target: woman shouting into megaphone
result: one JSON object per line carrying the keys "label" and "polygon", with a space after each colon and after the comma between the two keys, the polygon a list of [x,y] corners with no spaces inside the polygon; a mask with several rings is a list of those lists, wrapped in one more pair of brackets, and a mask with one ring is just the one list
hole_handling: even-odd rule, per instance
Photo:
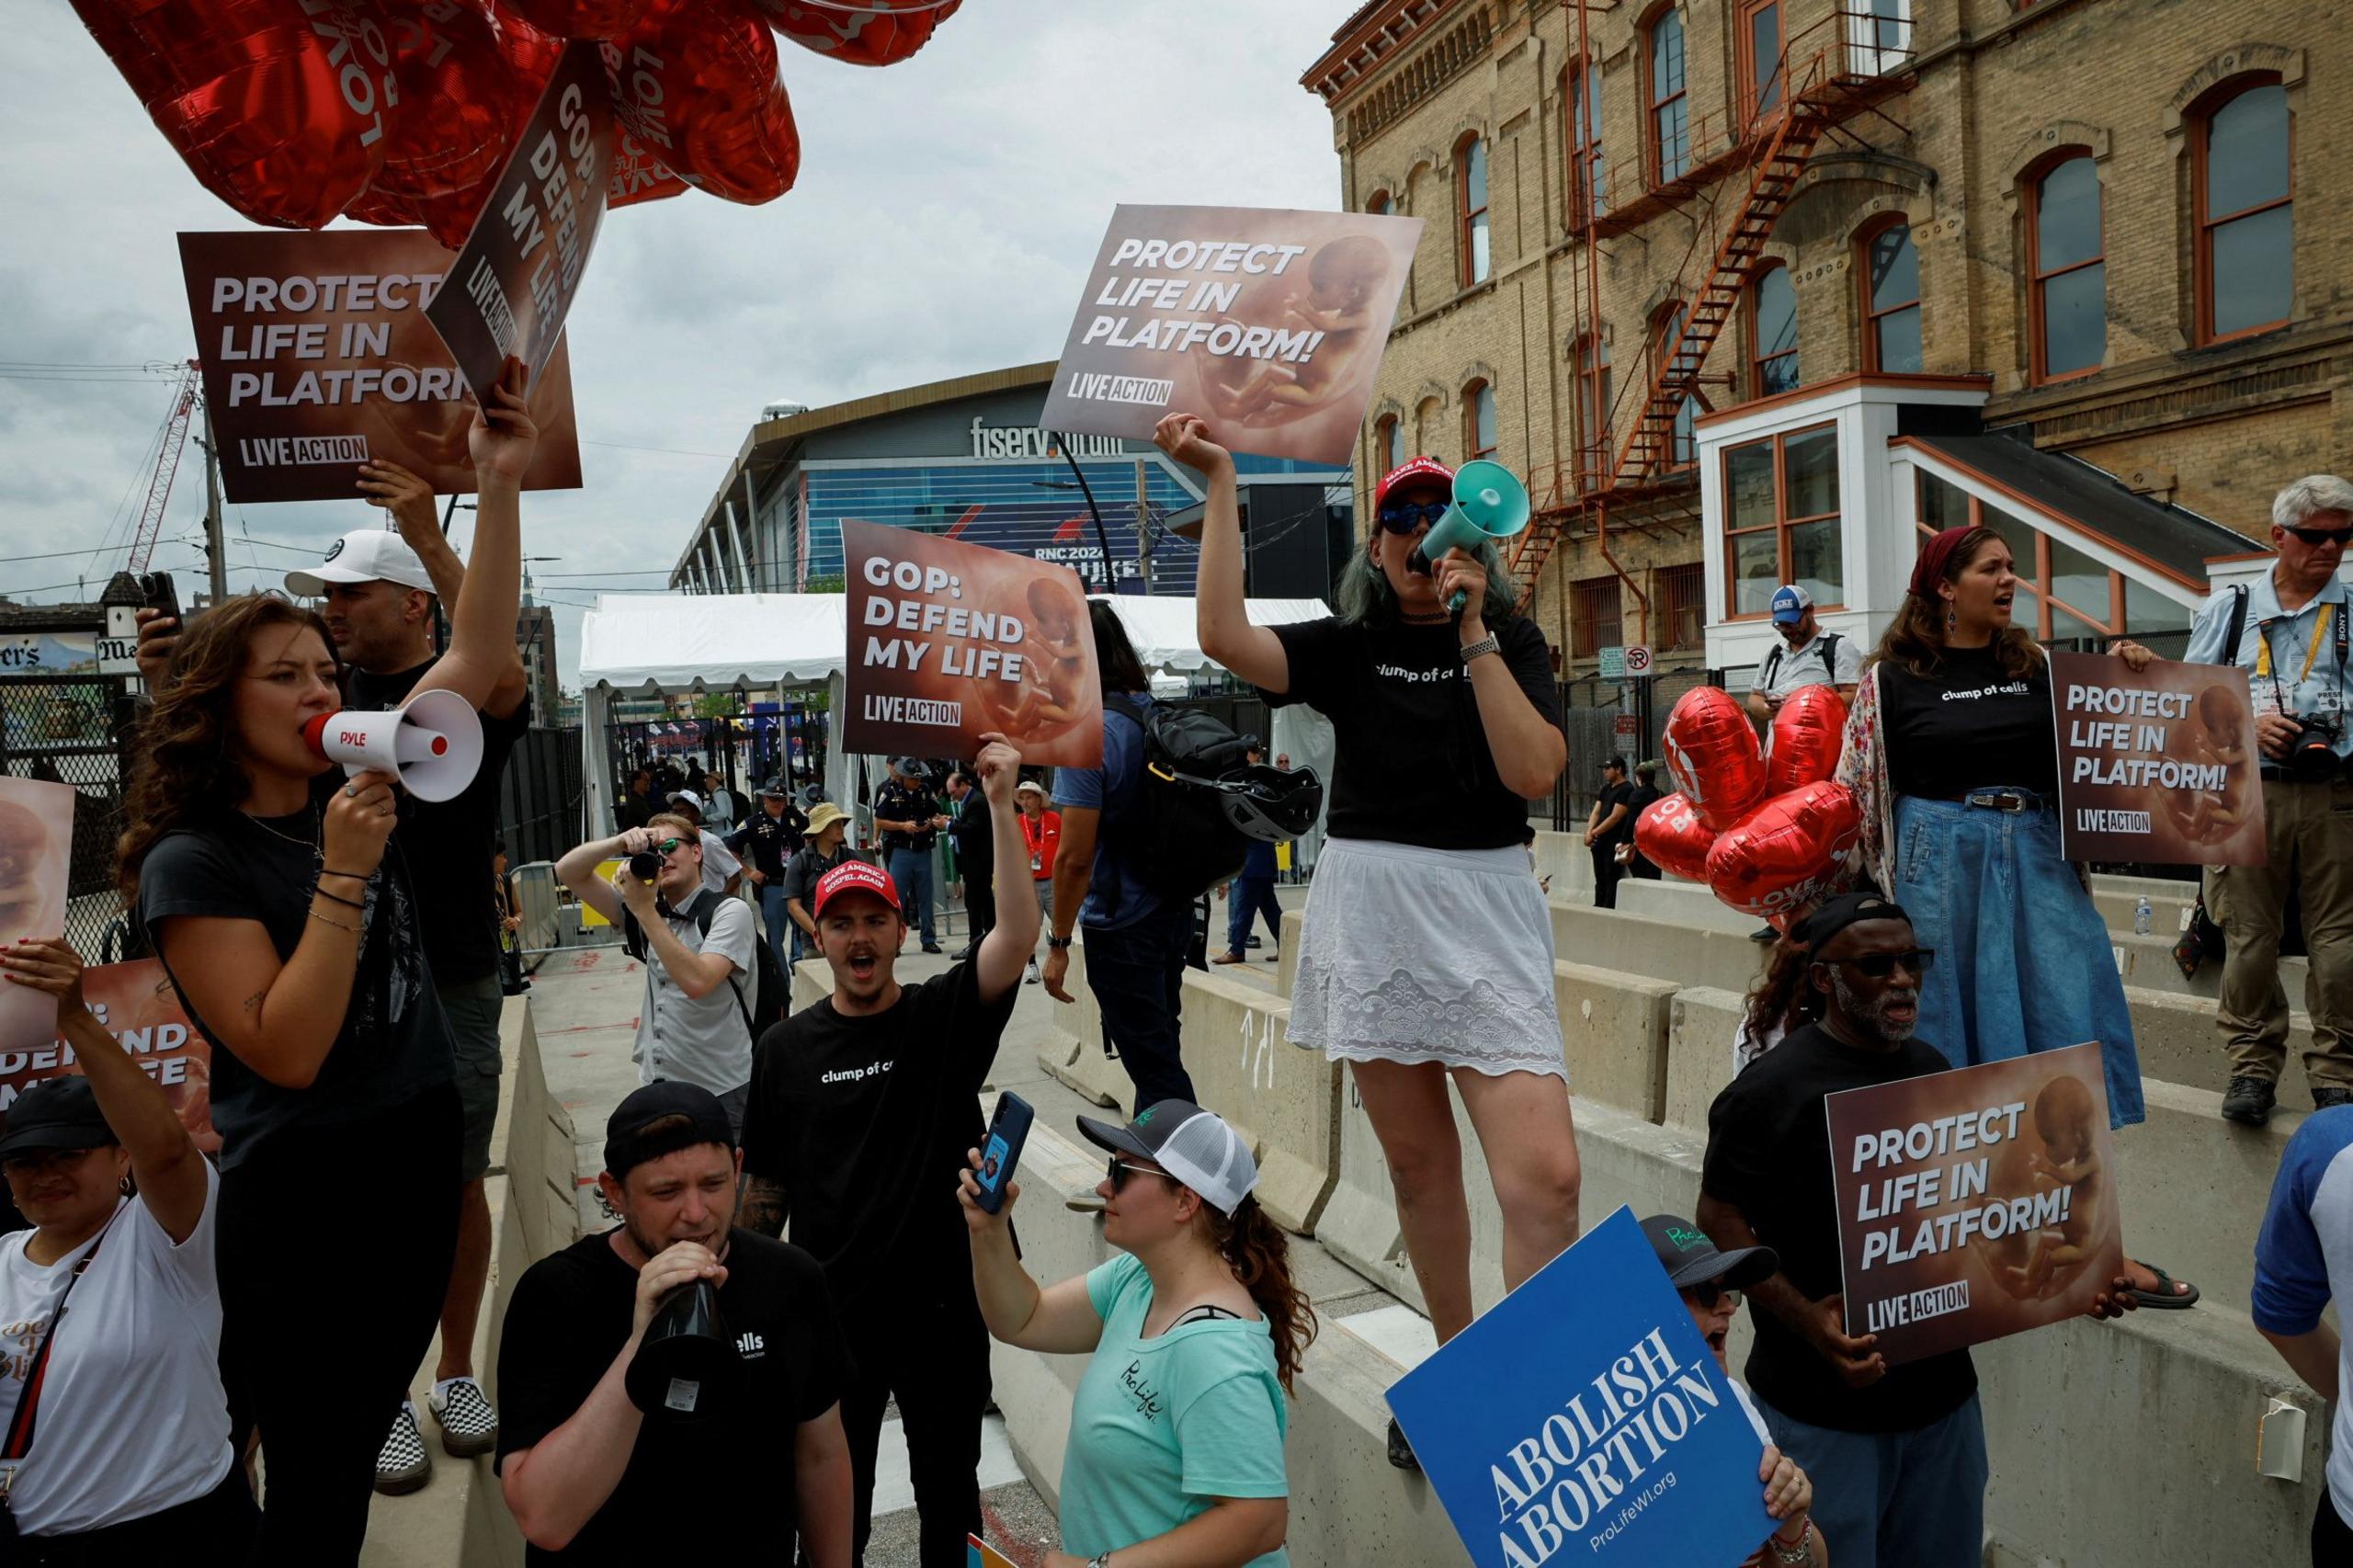
{"label": "woman shouting into megaphone", "polygon": [[[1376,493],[1377,525],[1343,575],[1338,617],[1276,627],[1252,624],[1245,600],[1234,464],[1195,415],[1170,415],[1154,434],[1161,449],[1203,473],[1209,492],[1198,579],[1198,634],[1204,653],[1260,688],[1271,705],[1307,704],[1331,720],[1337,743],[1327,833],[1306,915],[1289,1029],[1291,1041],[1347,1062],[1395,1184],[1403,1238],[1441,1343],[1471,1323],[1470,1223],[1449,1080],[1480,1137],[1503,1217],[1505,1287],[1515,1287],[1576,1239],[1579,1171],[1553,988],[1553,945],[1547,904],[1521,847],[1528,799],[1551,791],[1566,760],[1548,645],[1534,622],[1518,615],[1508,573],[1492,540],[1447,551],[1417,571],[1417,546],[1449,509],[1455,475],[1439,462],[1419,457],[1387,474]],[[1391,1462],[1412,1467],[1412,1452],[1392,1423]]]}

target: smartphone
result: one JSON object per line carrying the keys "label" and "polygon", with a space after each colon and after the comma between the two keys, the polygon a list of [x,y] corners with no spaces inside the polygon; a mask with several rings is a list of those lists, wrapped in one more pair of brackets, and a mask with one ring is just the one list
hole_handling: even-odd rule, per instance
{"label": "smartphone", "polygon": [[1018,1095],[1008,1092],[1000,1095],[983,1148],[982,1168],[975,1174],[979,1187],[977,1204],[983,1211],[994,1214],[1002,1210],[1006,1187],[1011,1180],[1034,1119],[1034,1108]]}

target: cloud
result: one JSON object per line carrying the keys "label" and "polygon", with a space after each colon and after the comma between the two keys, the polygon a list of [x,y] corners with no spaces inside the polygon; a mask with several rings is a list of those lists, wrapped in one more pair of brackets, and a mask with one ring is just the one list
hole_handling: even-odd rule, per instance
{"label": "cloud", "polygon": [[[782,43],[780,53],[804,148],[799,187],[769,206],[745,209],[695,194],[610,215],[569,327],[586,489],[526,497],[526,547],[544,598],[557,607],[560,671],[575,679],[580,611],[597,591],[661,585],[764,403],[784,396],[814,405],[1056,355],[1111,208],[1120,201],[1333,207],[1339,194],[1329,114],[1297,82],[1349,6],[1299,0],[968,0],[920,55],[882,72],[845,66]],[[0,173],[0,590],[70,599],[77,573],[98,584],[119,564],[169,397],[168,381],[130,370],[31,373],[23,365],[136,366],[194,353],[174,233],[246,225],[195,184],[68,7],[52,2],[15,11],[0,91],[11,107],[13,154]],[[232,588],[272,585],[309,550],[376,517],[349,504],[232,507],[227,521]],[[200,577],[201,467],[192,444],[164,521],[156,564]],[[87,559],[21,560],[87,543]]]}

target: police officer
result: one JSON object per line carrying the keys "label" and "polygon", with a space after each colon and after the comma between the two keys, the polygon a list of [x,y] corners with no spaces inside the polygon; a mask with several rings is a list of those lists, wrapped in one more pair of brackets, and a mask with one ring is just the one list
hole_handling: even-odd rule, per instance
{"label": "police officer", "polygon": [[949,825],[949,819],[941,812],[920,758],[903,757],[891,760],[892,776],[878,791],[873,806],[874,821],[885,856],[884,865],[899,891],[908,921],[919,926],[922,951],[935,955],[944,951],[936,940],[932,903],[932,852],[937,834]]}
{"label": "police officer", "polygon": [[[2353,527],[2353,484],[2335,474],[2316,474],[2291,483],[2274,498],[2270,535],[2278,559],[2253,583],[2212,594],[2196,619],[2184,660],[2246,667],[2256,716],[2268,865],[2213,867],[2205,871],[2204,899],[2227,942],[2216,1018],[2232,1062],[2222,1116],[2257,1126],[2268,1119],[2285,1058],[2290,1009],[2279,978],[2278,957],[2289,890],[2298,884],[2310,969],[2307,995],[2313,1039],[2303,1062],[2316,1108],[2353,1102],[2353,788],[2340,761],[2353,751],[2348,727],[2348,593],[2338,574]],[[2300,772],[2289,766],[2291,746],[2309,722],[2340,764]]]}
{"label": "police officer", "polygon": [[787,863],[804,842],[808,819],[793,801],[782,778],[775,778],[760,789],[758,810],[722,842],[740,856],[748,854],[747,875],[756,889],[764,930],[782,972],[790,973],[790,937],[793,927],[785,909],[784,872]]}

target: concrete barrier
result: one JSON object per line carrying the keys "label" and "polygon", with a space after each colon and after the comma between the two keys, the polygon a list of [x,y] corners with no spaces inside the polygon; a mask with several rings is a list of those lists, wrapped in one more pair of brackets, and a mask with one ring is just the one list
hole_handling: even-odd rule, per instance
{"label": "concrete barrier", "polygon": [[1133,1114],[1133,1084],[1117,1059],[1107,1053],[1099,1006],[1086,982],[1083,936],[1069,950],[1070,960],[1064,984],[1074,1002],[1067,1005],[1056,1003],[1056,1017],[1063,1027],[1038,1053],[1039,1063],[1051,1075],[1105,1109]]}
{"label": "concrete barrier", "polygon": [[[2232,1069],[2215,1017],[2215,1003],[2203,997],[2128,985],[2125,992],[2131,1012],[2136,1047],[2144,1080],[2160,1080],[2190,1087],[2225,1089]],[[2312,1044],[2309,1017],[2300,1010],[2291,1013],[2286,1062],[2278,1088],[2279,1105],[2296,1111],[2313,1108],[2302,1064],[2302,1053]]]}
{"label": "concrete barrier", "polygon": [[1280,945],[1280,961],[1277,969],[1277,990],[1286,998],[1293,996],[1305,915],[1303,909],[1286,909],[1282,921]]}
{"label": "concrete barrier", "polygon": [[1681,920],[1651,918],[1579,905],[1556,898],[1551,901],[1556,958],[1597,968],[1672,980],[1684,987],[1705,986],[1745,994],[1760,971],[1768,948],[1728,930],[1705,928]]}
{"label": "concrete barrier", "polygon": [[1733,1040],[1745,1013],[1745,997],[1718,988],[1700,987],[1678,992],[1671,1008],[1664,1123],[1706,1134],[1708,1111],[1717,1095],[1733,1075]]}
{"label": "concrete barrier", "polygon": [[1183,983],[1184,1061],[1200,1104],[1222,1116],[1250,1144],[1260,1169],[1259,1200],[1270,1216],[1293,1233],[1313,1233],[1336,1182],[1341,1064],[1287,1043],[1288,1004],[1254,983],[1216,973],[1188,971]]}
{"label": "concrete barrier", "polygon": [[1616,908],[1620,914],[1665,921],[1746,937],[1764,924],[1757,918],[1727,906],[1701,884],[1662,879],[1656,881],[1626,879],[1618,885]]}
{"label": "concrete barrier", "polygon": [[1668,1030],[1677,985],[1673,981],[1654,980],[1566,961],[1555,961],[1555,996],[1570,1082],[1575,1096],[1607,1104],[1656,1123],[1664,1114],[1668,1068]]}

